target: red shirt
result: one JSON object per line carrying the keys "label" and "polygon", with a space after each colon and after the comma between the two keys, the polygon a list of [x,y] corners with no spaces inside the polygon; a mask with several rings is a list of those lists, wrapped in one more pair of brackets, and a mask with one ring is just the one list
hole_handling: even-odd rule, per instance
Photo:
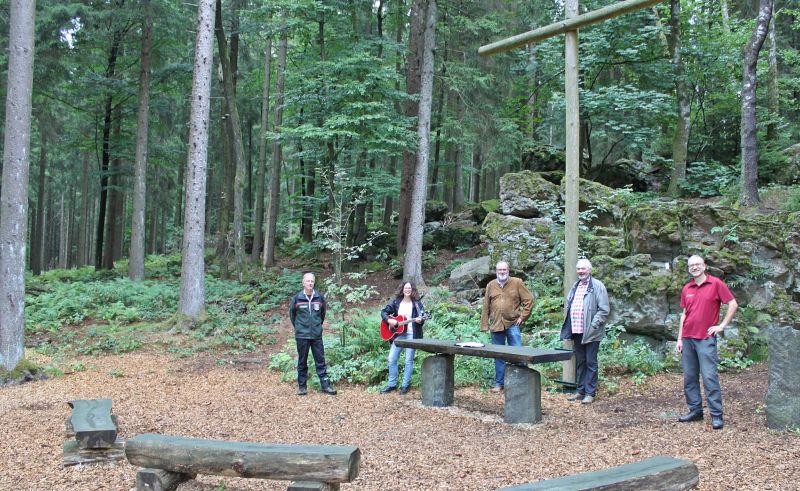
{"label": "red shirt", "polygon": [[718,278],[706,274],[706,280],[698,286],[693,279],[683,287],[681,298],[681,306],[684,310],[685,316],[682,333],[682,338],[705,339],[709,337],[707,331],[709,327],[719,324],[720,305],[732,301],[734,297],[724,282]]}

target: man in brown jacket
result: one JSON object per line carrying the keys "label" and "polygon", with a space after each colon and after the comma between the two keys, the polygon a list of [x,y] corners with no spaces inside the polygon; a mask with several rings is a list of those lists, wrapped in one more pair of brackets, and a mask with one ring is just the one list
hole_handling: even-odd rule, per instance
{"label": "man in brown jacket", "polygon": [[[521,279],[509,276],[509,266],[507,262],[501,261],[496,264],[496,279],[487,284],[483,304],[481,323],[481,331],[491,331],[492,344],[500,345],[521,346],[521,337],[520,326],[531,314],[533,303],[533,296]],[[495,358],[495,382],[492,391],[499,392],[504,389],[505,361]]]}

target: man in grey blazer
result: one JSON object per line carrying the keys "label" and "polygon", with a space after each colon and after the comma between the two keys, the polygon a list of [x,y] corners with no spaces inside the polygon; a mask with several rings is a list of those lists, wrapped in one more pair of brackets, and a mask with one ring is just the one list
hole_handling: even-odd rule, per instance
{"label": "man in grey blazer", "polygon": [[610,310],[607,290],[603,283],[592,276],[592,265],[588,259],[583,258],[577,261],[576,268],[578,279],[565,299],[567,312],[562,328],[560,338],[573,341],[576,360],[577,384],[577,391],[567,399],[571,401],[580,401],[584,404],[590,404],[595,401],[598,377],[598,354],[600,342],[605,334],[605,326]]}

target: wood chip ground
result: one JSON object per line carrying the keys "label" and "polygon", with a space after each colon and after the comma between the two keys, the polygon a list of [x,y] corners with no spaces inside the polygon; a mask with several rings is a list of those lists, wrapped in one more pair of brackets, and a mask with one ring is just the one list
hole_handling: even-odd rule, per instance
{"label": "wood chip ground", "polygon": [[[619,392],[611,397],[600,393],[596,403],[588,406],[567,402],[563,394],[543,393],[543,424],[510,426],[503,423],[503,396],[472,387],[456,389],[454,408],[423,408],[418,388],[406,395],[373,393],[360,386],[338,385],[339,395],[334,397],[312,391],[305,397],[296,397],[294,384],[281,382],[278,374],[254,363],[217,366],[205,355],[176,360],[162,353],[141,352],[127,355],[80,359],[90,369],[50,380],[0,388],[0,426],[5,434],[0,445],[0,490],[132,490],[136,469],[125,461],[91,466],[61,467],[65,417],[70,411],[65,401],[76,399],[111,398],[123,439],[147,432],[203,438],[285,443],[357,445],[363,453],[360,475],[353,483],[341,485],[343,490],[484,490],[609,467],[663,454],[693,460],[700,470],[701,490],[800,490],[800,434],[769,432],[763,406],[767,383],[766,367],[760,364],[741,373],[722,374],[726,429],[714,432],[708,423],[678,424],[675,417],[684,410],[681,374],[660,374],[641,385],[622,383]],[[287,483],[201,475],[197,480],[180,485],[179,491],[286,489]]]}

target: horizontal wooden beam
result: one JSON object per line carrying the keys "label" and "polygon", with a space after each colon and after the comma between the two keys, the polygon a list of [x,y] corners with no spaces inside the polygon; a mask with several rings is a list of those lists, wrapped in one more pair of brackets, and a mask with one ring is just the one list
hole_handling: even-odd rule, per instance
{"label": "horizontal wooden beam", "polygon": [[638,10],[652,6],[665,0],[625,0],[572,18],[561,21],[480,47],[478,52],[481,57],[513,49],[524,45],[538,42],[551,37],[569,32]]}
{"label": "horizontal wooden beam", "polygon": [[239,477],[297,481],[342,482],[351,482],[358,474],[360,462],[360,450],[353,446],[273,444],[198,439],[154,434],[143,434],[130,439],[126,442],[125,453],[129,463],[141,467],[158,469],[187,474],[206,474]]}

